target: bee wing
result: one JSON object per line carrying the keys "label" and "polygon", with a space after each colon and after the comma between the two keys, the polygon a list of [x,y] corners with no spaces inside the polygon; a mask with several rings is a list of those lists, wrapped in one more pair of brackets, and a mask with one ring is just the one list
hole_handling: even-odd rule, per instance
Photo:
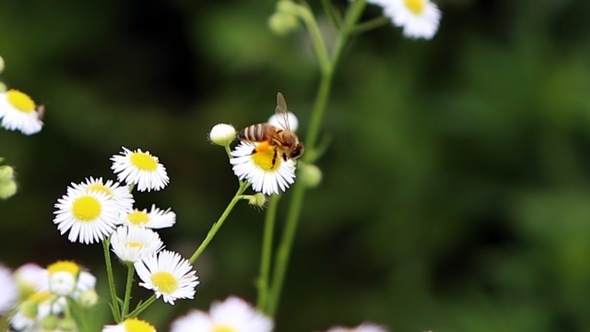
{"label": "bee wing", "polygon": [[287,105],[284,97],[281,92],[277,92],[277,105],[275,111],[277,118],[279,124],[282,129],[290,130],[288,111]]}

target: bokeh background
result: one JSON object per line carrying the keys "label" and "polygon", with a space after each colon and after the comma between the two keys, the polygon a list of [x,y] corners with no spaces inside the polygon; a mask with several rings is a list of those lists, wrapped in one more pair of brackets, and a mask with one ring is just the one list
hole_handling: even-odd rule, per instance
{"label": "bokeh background", "polygon": [[[588,331],[590,324],[590,6],[590,2],[566,0],[509,1],[438,0],[444,15],[439,32],[432,41],[408,41],[391,25],[355,37],[341,61],[322,131],[332,144],[318,163],[325,178],[319,187],[308,192],[277,322],[277,331],[320,331],[334,325],[355,325],[367,320],[380,323],[395,331]],[[76,259],[99,277],[98,288],[105,289],[101,245],[71,244],[52,224],[53,205],[71,182],[80,182],[89,176],[113,179],[109,158],[124,146],[151,151],[166,165],[172,183],[162,192],[136,194],[137,207],[170,207],[178,214],[175,227],[160,232],[168,248],[191,255],[238,188],[223,149],[208,143],[207,132],[215,123],[228,122],[240,127],[265,120],[274,110],[276,91],[281,91],[300,120],[300,134],[304,136],[318,81],[318,70],[304,30],[282,38],[269,32],[267,20],[274,10],[274,1],[19,1],[0,2],[0,52],[7,65],[1,79],[10,87],[21,89],[47,108],[44,131],[29,138],[16,132],[0,131],[0,153],[17,171],[20,190],[16,196],[0,203],[0,261],[14,268],[29,261],[45,265],[60,259]],[[195,301],[180,301],[173,307],[159,303],[143,316],[165,332],[171,320],[192,308],[208,309],[211,301],[235,294],[255,303],[263,212],[240,203],[197,265],[201,281]],[[106,295],[95,316],[97,324],[109,322]],[[362,19],[381,16],[381,8],[369,5]],[[311,3],[331,36],[319,2]],[[281,216],[290,194],[286,193],[281,203]],[[146,298],[150,293],[138,291],[135,298]],[[346,1],[337,4],[344,11]]]}

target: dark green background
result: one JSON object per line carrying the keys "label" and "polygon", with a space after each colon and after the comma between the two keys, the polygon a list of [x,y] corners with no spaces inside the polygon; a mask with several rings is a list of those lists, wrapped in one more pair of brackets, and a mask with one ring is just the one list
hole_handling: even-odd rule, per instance
{"label": "dark green background", "polygon": [[[276,331],[319,331],[337,324],[355,325],[367,320],[385,324],[395,331],[588,331],[590,320],[590,1],[485,1],[449,0],[438,2],[444,12],[439,32],[432,41],[405,40],[400,29],[388,26],[356,37],[346,51],[338,72],[321,134],[333,138],[328,151],[318,163],[325,177],[320,187],[307,192]],[[99,277],[98,287],[104,291],[101,245],[72,244],[52,224],[53,203],[65,193],[66,186],[90,176],[112,178],[109,158],[123,147],[149,149],[166,166],[172,183],[162,192],[136,194],[137,206],[145,209],[153,203],[177,212],[177,226],[160,232],[168,248],[190,255],[226,206],[238,186],[222,149],[207,142],[208,129],[218,122],[228,122],[240,127],[265,120],[273,112],[276,91],[282,91],[301,122],[300,134],[304,136],[318,81],[316,65],[304,31],[285,37],[274,36],[267,28],[267,19],[274,9],[273,1],[16,1],[0,3],[0,52],[7,65],[1,79],[10,87],[21,89],[46,106],[45,128],[30,138],[15,132],[0,131],[0,153],[17,171],[20,190],[16,196],[0,203],[0,260],[13,268],[30,260],[45,265],[59,259],[76,259]],[[195,301],[180,301],[173,307],[159,303],[143,316],[165,331],[169,321],[193,307],[208,308],[211,301],[235,294],[254,302],[263,212],[240,203],[197,265],[201,281]],[[369,5],[362,19],[378,17],[382,10]],[[104,301],[95,319],[100,323],[109,322]],[[149,292],[137,292],[136,298],[149,296]],[[321,5],[311,4],[321,14]],[[290,193],[281,202],[284,209]]]}

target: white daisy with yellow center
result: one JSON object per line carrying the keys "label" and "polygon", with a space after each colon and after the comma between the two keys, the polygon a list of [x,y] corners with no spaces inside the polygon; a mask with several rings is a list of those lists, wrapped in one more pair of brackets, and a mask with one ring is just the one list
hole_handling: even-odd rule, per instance
{"label": "white daisy with yellow center", "polygon": [[157,191],[162,189],[168,184],[169,180],[165,167],[159,163],[159,159],[148,152],[150,151],[143,152],[139,149],[132,151],[123,146],[123,152],[119,155],[115,155],[110,158],[113,163],[111,168],[117,176],[119,181],[124,182],[128,185],[136,185],[139,191],[149,191],[153,190]]}
{"label": "white daisy with yellow center", "polygon": [[17,90],[11,89],[5,92],[0,92],[0,116],[2,128],[3,127],[8,130],[18,130],[27,135],[35,134],[42,129],[43,123],[40,119],[37,107],[32,99],[26,94]]}
{"label": "white daisy with yellow center", "polygon": [[191,332],[195,331],[212,332],[270,332],[273,328],[273,323],[271,319],[259,312],[249,304],[241,299],[236,297],[229,297],[225,301],[212,303],[209,313],[197,310],[193,310],[186,315],[177,319],[172,323],[170,332]]}
{"label": "white daisy with yellow center", "polygon": [[90,244],[101,241],[112,233],[119,220],[120,210],[116,203],[105,192],[91,191],[83,191],[69,188],[66,195],[59,199],[55,206],[57,209],[54,213],[56,215],[53,221],[62,235],[69,231],[68,238],[71,242],[79,242],[85,244]]}
{"label": "white daisy with yellow center", "polygon": [[11,270],[7,268],[0,264],[0,283],[2,290],[0,293],[0,316],[1,316],[8,311],[13,308],[16,302],[18,295],[18,288],[13,276]]}
{"label": "white daisy with yellow center", "polygon": [[114,325],[107,325],[103,327],[102,332],[156,332],[155,327],[147,322],[136,318],[129,318],[118,324]]}
{"label": "white daisy with yellow center", "polygon": [[295,161],[290,159],[284,160],[276,146],[270,145],[267,141],[259,143],[241,142],[232,153],[233,157],[229,160],[233,167],[233,171],[240,180],[244,180],[252,184],[253,191],[261,192],[266,195],[278,194],[282,191],[284,192],[295,181],[295,170],[296,166]]}
{"label": "white daisy with yellow center", "polygon": [[330,328],[327,332],[387,332],[389,331],[385,328],[381,326],[370,323],[364,323],[356,327],[343,327],[339,326]]}
{"label": "white daisy with yellow center", "polygon": [[139,285],[147,289],[155,291],[156,298],[163,297],[164,302],[172,304],[178,299],[193,299],[195,292],[195,288],[199,283],[196,273],[191,264],[177,253],[167,250],[162,250],[159,253],[144,257],[133,265],[142,281]]}
{"label": "white daisy with yellow center", "polygon": [[[83,270],[81,266],[72,261],[59,261],[49,265],[46,270],[47,289],[53,294],[59,296],[68,296],[75,299],[79,297],[81,293],[91,290],[93,290],[96,284],[96,277],[87,271]],[[44,286],[41,290],[45,290]]]}
{"label": "white daisy with yellow center", "polygon": [[105,183],[102,178],[96,179],[90,176],[84,183],[78,184],[72,183],[72,187],[68,190],[78,190],[86,192],[94,191],[98,192],[102,192],[106,194],[108,198],[114,201],[118,207],[121,213],[123,213],[131,210],[134,203],[134,199],[128,187],[119,185],[121,184],[108,179]]}
{"label": "white daisy with yellow center", "polygon": [[138,209],[134,209],[129,212],[122,215],[121,222],[124,225],[132,227],[143,227],[155,229],[167,228],[173,226],[176,221],[176,215],[170,208],[166,210],[162,210],[153,205],[148,213],[147,209],[140,210]]}
{"label": "white daisy with yellow center", "polygon": [[402,27],[404,36],[411,38],[418,38],[431,39],[437,32],[441,16],[441,12],[435,4],[429,0],[368,0],[368,2],[382,6],[384,9],[384,15],[390,18],[395,26]]}
{"label": "white daisy with yellow center", "polygon": [[122,226],[117,228],[111,237],[111,244],[113,252],[124,262],[128,262],[133,263],[142,257],[155,254],[162,249],[163,243],[157,233],[150,229],[147,228]]}

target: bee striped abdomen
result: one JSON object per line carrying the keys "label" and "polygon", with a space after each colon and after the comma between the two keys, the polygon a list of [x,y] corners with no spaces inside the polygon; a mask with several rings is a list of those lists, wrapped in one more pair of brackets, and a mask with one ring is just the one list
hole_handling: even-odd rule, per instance
{"label": "bee striped abdomen", "polygon": [[238,134],[238,138],[241,140],[256,142],[260,142],[267,139],[267,131],[266,124],[258,124],[252,125],[242,129]]}

